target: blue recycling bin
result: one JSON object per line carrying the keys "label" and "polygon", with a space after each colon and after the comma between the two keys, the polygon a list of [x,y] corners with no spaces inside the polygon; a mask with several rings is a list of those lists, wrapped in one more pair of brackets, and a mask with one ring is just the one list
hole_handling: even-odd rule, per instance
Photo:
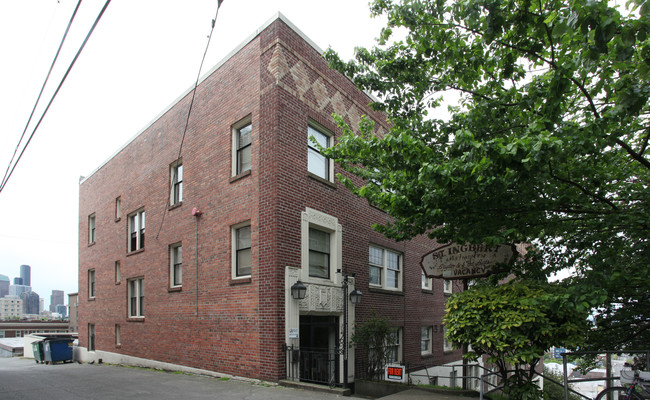
{"label": "blue recycling bin", "polygon": [[50,363],[72,361],[72,355],[73,341],[70,339],[51,339],[43,341],[43,347],[44,359],[45,363]]}

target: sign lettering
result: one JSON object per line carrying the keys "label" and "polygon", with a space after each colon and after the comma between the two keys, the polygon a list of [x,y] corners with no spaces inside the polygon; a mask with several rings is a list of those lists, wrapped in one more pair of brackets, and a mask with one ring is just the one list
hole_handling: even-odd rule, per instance
{"label": "sign lettering", "polygon": [[423,256],[421,263],[423,269],[428,277],[450,279],[463,279],[479,277],[489,275],[496,264],[511,263],[517,251],[513,245],[506,245],[490,246],[482,244],[471,244],[461,245],[452,243],[441,247]]}

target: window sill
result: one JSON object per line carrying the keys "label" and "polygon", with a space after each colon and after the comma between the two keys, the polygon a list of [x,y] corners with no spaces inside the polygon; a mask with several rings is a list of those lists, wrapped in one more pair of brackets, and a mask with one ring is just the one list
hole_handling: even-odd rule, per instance
{"label": "window sill", "polygon": [[173,204],[169,205],[168,207],[168,211],[170,211],[177,208],[181,207],[183,203],[181,200],[180,202]]}
{"label": "window sill", "polygon": [[336,185],[335,183],[321,177],[310,172],[308,172],[308,177],[313,179],[330,187],[336,189]]}
{"label": "window sill", "polygon": [[116,280],[115,285],[120,285],[121,283],[121,281],[117,281]]}
{"label": "window sill", "polygon": [[229,183],[233,183],[239,180],[251,175],[252,173],[252,171],[250,169],[246,171],[241,173],[234,176],[229,179]]}
{"label": "window sill", "polygon": [[128,317],[127,320],[127,322],[145,322],[145,317]]}
{"label": "window sill", "polygon": [[369,287],[369,291],[373,293],[377,293],[388,294],[393,295],[404,296],[404,292],[400,290],[391,290],[375,287]]}
{"label": "window sill", "polygon": [[116,349],[121,349],[122,345],[121,347],[121,344],[118,344],[116,345],[115,346]]}
{"label": "window sill", "polygon": [[96,297],[92,296],[94,297],[90,297],[86,300],[91,301],[95,301]]}
{"label": "window sill", "polygon": [[434,294],[434,291],[430,289],[427,289],[423,288],[421,289],[422,293],[429,294]]}
{"label": "window sill", "polygon": [[432,358],[434,357],[433,353],[429,352],[425,352],[427,353],[421,353],[421,358],[425,359]]}
{"label": "window sill", "polygon": [[248,284],[252,282],[252,278],[249,276],[250,277],[235,278],[231,279],[229,283],[231,286],[235,285],[244,284]]}
{"label": "window sill", "polygon": [[174,287],[170,287],[168,288],[168,292],[181,292],[182,290],[182,286],[176,286]]}
{"label": "window sill", "polygon": [[146,250],[143,248],[127,253],[126,255],[127,257],[138,254],[142,253]]}
{"label": "window sill", "polygon": [[97,243],[95,242],[90,242],[92,243],[88,243],[87,247],[91,247],[95,245]]}
{"label": "window sill", "polygon": [[118,217],[114,219],[114,222],[117,223],[121,221],[121,217]]}

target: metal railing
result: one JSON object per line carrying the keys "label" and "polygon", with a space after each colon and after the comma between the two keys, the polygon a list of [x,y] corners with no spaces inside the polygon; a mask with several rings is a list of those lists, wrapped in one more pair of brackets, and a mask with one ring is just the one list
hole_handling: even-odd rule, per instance
{"label": "metal railing", "polygon": [[321,384],[326,384],[332,387],[339,385],[339,359],[340,355],[337,349],[326,351],[319,349],[300,348],[284,345],[284,349],[286,357],[287,374],[286,378],[290,380]]}

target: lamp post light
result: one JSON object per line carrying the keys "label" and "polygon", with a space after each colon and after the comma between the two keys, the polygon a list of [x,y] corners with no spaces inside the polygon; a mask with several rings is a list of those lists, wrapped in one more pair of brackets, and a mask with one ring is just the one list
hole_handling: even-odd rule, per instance
{"label": "lamp post light", "polygon": [[351,303],[357,305],[361,302],[362,292],[356,288],[352,292],[348,294],[349,277],[354,277],[356,274],[343,274],[343,319],[344,317],[343,326],[343,355],[344,359],[343,372],[344,375],[343,380],[343,388],[348,388],[348,297]]}
{"label": "lamp post light", "polygon": [[291,286],[291,295],[293,299],[304,299],[306,296],[307,287],[299,280],[296,283]]}

